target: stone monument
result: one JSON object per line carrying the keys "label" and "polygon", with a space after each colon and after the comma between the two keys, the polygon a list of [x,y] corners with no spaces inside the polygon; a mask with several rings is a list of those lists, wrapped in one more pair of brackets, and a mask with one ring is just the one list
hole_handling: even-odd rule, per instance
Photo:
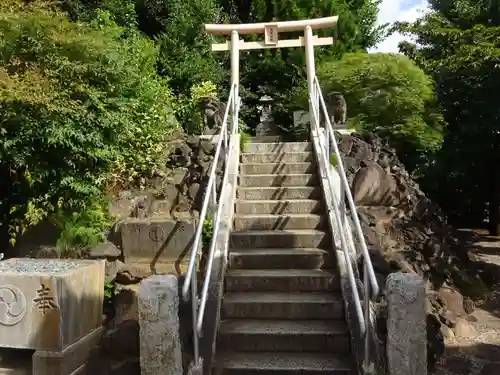
{"label": "stone monument", "polygon": [[179,334],[179,290],[177,277],[173,275],[154,275],[140,282],[138,299],[139,313],[140,337],[140,363],[142,375],[183,375],[181,344]]}
{"label": "stone monument", "polygon": [[265,95],[259,99],[259,106],[257,107],[260,113],[260,122],[256,129],[256,136],[274,136],[278,135],[278,130],[273,118],[272,111],[272,106],[274,103],[274,99],[269,96]]}
{"label": "stone monument", "polygon": [[34,375],[79,375],[84,369],[84,364],[91,349],[97,345],[103,332],[101,325],[103,308],[105,265],[105,261],[85,260],[41,259],[15,258],[0,262],[0,348],[30,349],[35,350],[32,367]]}
{"label": "stone monument", "polygon": [[424,280],[416,274],[397,272],[389,275],[386,282],[386,293],[388,314],[387,319],[387,341],[386,345],[388,369],[388,375],[427,375],[427,343],[426,320],[426,289]]}

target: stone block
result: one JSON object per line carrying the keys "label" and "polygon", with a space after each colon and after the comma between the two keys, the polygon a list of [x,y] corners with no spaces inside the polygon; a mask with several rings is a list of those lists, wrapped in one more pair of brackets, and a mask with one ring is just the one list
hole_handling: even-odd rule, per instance
{"label": "stone block", "polygon": [[427,375],[427,350],[426,311],[425,307],[426,293],[424,280],[419,275],[399,272],[388,275],[386,286],[386,291],[388,311],[387,324],[387,345],[388,375]]}
{"label": "stone block", "polygon": [[138,262],[152,265],[166,261],[180,261],[190,253],[190,248],[196,229],[196,224],[195,220],[189,221],[181,221],[162,219],[130,219],[123,223],[121,230],[123,255],[125,262],[129,264]]}
{"label": "stone block", "polygon": [[[85,373],[85,364],[91,352],[99,343],[105,330],[103,326],[97,328],[74,343],[68,346],[61,351],[37,351],[33,354],[32,361],[32,375],[77,375]],[[72,322],[76,325],[85,320],[83,317],[79,320],[76,319]]]}
{"label": "stone block", "polygon": [[179,335],[179,294],[177,277],[172,275],[155,275],[142,281],[139,290],[139,314],[140,336],[140,362],[142,375],[183,375],[181,345]]}
{"label": "stone block", "polygon": [[59,351],[70,345],[100,326],[102,320],[105,266],[105,262],[100,260],[74,260],[14,258],[0,262],[0,347]]}

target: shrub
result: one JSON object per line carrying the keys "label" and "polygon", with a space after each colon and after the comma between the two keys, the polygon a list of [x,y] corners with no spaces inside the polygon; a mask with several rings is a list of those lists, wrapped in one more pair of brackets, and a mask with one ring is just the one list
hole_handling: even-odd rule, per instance
{"label": "shrub", "polygon": [[94,202],[100,201],[106,187],[111,188],[136,182],[153,170],[163,150],[162,142],[177,125],[171,106],[172,96],[166,82],[156,76],[155,68],[158,51],[153,42],[142,37],[134,31],[118,27],[107,12],[99,11],[91,24],[71,22],[62,14],[48,10],[32,8],[23,10],[6,11],[0,14],[0,153],[0,191],[7,197],[0,202],[0,225],[8,227],[11,235],[59,210],[66,212],[76,211],[85,216],[84,210],[95,211]]}

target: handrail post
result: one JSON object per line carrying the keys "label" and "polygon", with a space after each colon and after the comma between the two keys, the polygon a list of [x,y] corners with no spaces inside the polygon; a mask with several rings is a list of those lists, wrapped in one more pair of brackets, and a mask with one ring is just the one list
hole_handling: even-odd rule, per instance
{"label": "handrail post", "polygon": [[[316,101],[315,95],[313,95],[315,88],[315,70],[314,49],[312,29],[309,25],[304,28],[304,38],[306,58],[307,77],[308,85],[308,92],[310,96],[314,97],[314,102],[310,101],[309,104],[309,114],[311,125],[315,120],[315,116],[313,116],[313,112],[318,108]],[[315,125],[311,126],[315,129]]]}
{"label": "handrail post", "polygon": [[233,135],[238,133],[238,121],[239,123],[238,114],[239,92],[239,35],[238,31],[234,30],[231,33],[231,86],[234,90],[234,93],[232,102],[227,104],[232,106],[232,123],[232,127],[231,131]]}

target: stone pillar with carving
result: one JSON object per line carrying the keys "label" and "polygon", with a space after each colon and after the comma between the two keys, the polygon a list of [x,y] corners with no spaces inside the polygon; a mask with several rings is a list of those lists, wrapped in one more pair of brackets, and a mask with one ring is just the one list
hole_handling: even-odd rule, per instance
{"label": "stone pillar with carving", "polygon": [[387,320],[387,348],[388,375],[427,375],[427,359],[426,314],[425,303],[426,297],[425,282],[419,275],[399,272],[388,275],[386,286],[386,291],[388,315]]}
{"label": "stone pillar with carving", "polygon": [[179,332],[179,294],[177,277],[173,275],[155,275],[141,281],[139,292],[139,314],[140,336],[140,363],[142,375],[183,375],[181,347]]}

